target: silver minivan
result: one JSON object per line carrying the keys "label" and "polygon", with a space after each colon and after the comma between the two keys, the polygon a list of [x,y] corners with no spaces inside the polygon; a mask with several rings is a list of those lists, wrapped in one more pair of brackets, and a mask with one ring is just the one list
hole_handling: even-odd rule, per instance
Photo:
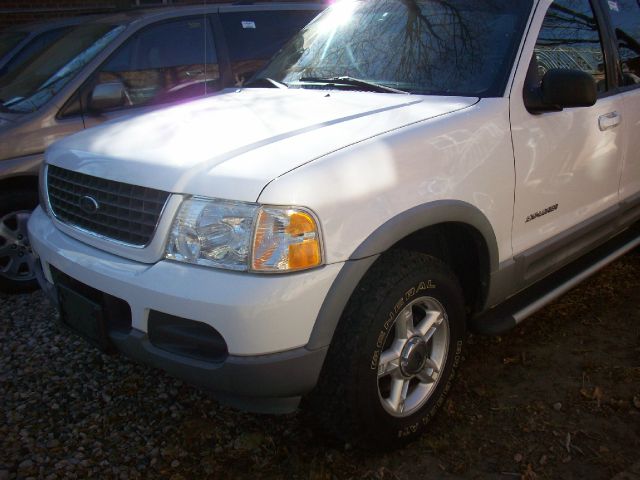
{"label": "silver minivan", "polygon": [[317,15],[323,7],[318,3],[267,3],[248,5],[191,6],[133,11],[90,19],[72,28],[29,63],[0,80],[0,292],[25,292],[37,287],[25,225],[31,212],[38,202],[38,171],[46,146],[65,136],[121,116],[137,114],[165,105],[203,96],[229,87],[242,86],[292,36]]}

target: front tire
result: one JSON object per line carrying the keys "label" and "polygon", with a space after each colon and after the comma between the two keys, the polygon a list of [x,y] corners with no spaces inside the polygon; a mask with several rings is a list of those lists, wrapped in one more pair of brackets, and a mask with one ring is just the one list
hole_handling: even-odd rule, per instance
{"label": "front tire", "polygon": [[431,256],[405,251],[392,251],[382,256],[374,265],[351,298],[337,329],[317,388],[309,400],[314,412],[331,432],[344,440],[370,448],[386,448],[398,446],[422,434],[428,422],[443,403],[461,359],[466,324],[463,295],[457,278],[446,264]]}
{"label": "front tire", "polygon": [[10,190],[0,194],[0,291],[7,293],[25,293],[30,292],[38,288],[33,257],[27,234],[27,222],[33,210],[38,205],[38,198],[37,193],[26,190]]}

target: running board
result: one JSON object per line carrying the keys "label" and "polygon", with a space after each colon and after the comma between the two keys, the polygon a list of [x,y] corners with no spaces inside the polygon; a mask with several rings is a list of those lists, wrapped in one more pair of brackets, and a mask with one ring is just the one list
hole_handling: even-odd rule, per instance
{"label": "running board", "polygon": [[494,308],[470,320],[470,329],[476,333],[487,335],[500,335],[512,329],[528,317],[564,294],[595,273],[636,247],[640,244],[640,230],[634,226],[572,263],[540,281]]}

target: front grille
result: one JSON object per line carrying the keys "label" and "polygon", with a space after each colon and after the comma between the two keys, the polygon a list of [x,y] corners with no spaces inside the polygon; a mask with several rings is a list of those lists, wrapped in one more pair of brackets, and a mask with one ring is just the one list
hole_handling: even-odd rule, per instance
{"label": "front grille", "polygon": [[130,245],[140,247],[148,245],[151,241],[163,209],[169,197],[169,193],[153,189],[100,178],[49,165],[47,169],[47,184],[49,204],[53,214],[61,221],[89,232]]}

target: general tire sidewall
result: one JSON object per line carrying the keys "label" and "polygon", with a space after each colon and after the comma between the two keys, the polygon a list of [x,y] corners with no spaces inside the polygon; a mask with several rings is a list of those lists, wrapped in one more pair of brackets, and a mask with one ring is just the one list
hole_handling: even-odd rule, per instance
{"label": "general tire sidewall", "polygon": [[[363,415],[363,424],[371,426],[371,430],[379,435],[380,431],[391,441],[406,439],[419,435],[444,402],[449,391],[457,369],[461,361],[465,334],[465,321],[464,304],[456,278],[439,272],[427,273],[418,272],[409,275],[395,285],[381,302],[379,310],[365,339],[365,352],[367,352],[358,368],[358,397],[356,401]],[[379,357],[382,352],[384,341],[393,328],[395,319],[402,309],[414,300],[421,297],[431,297],[437,300],[444,308],[449,324],[449,336],[450,342],[446,362],[439,381],[431,395],[421,409],[406,418],[393,417],[384,408],[379,400],[377,370]]]}

